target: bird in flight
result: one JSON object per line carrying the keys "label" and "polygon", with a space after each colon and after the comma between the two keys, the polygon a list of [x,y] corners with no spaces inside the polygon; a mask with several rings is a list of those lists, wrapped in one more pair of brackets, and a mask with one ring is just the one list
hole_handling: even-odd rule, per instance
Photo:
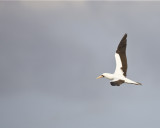
{"label": "bird in flight", "polygon": [[113,86],[119,86],[124,83],[130,84],[141,85],[141,83],[133,81],[127,78],[126,79],[127,67],[127,59],[126,54],[127,38],[127,34],[125,34],[121,40],[119,44],[115,54],[116,66],[115,72],[113,74],[109,73],[104,73],[101,75],[97,77],[97,79],[102,78],[106,78],[112,81],[109,83]]}

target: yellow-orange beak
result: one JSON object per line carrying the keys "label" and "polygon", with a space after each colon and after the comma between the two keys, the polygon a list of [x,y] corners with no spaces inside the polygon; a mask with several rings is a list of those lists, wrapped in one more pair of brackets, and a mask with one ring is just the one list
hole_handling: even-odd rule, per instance
{"label": "yellow-orange beak", "polygon": [[102,78],[104,76],[101,75],[96,78],[97,79]]}

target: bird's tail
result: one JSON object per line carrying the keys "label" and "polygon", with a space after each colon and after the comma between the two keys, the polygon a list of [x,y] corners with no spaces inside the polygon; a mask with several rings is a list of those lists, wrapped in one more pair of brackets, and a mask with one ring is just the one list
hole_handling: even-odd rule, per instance
{"label": "bird's tail", "polygon": [[137,85],[143,85],[141,83],[137,82],[133,84]]}
{"label": "bird's tail", "polygon": [[141,83],[133,81],[127,78],[125,80],[126,83],[137,85],[143,85]]}

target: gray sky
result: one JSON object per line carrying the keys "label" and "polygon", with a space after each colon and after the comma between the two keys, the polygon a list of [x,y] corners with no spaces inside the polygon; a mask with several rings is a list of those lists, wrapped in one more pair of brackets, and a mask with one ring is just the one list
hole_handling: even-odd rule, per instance
{"label": "gray sky", "polygon": [[[160,45],[160,2],[0,2],[0,71],[0,127],[5,128],[70,128],[126,128],[160,128],[160,110],[159,112],[160,104],[159,66],[160,62],[159,57],[160,53],[159,49]],[[127,77],[136,81],[141,82],[144,86],[139,86],[123,84],[119,87],[114,87],[110,85],[109,80],[105,79],[100,79],[96,80],[96,77],[102,73],[107,72],[113,73],[115,68],[115,61],[114,54],[118,44],[125,32],[128,34],[127,56],[128,58],[128,70]]]}

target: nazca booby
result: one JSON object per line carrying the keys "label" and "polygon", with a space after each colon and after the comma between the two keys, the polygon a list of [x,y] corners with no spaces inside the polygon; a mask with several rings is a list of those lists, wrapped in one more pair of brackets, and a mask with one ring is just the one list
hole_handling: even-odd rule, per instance
{"label": "nazca booby", "polygon": [[125,34],[121,40],[119,44],[115,54],[116,66],[115,72],[113,74],[109,73],[104,73],[98,77],[97,78],[97,79],[102,78],[106,78],[112,81],[109,83],[113,86],[119,86],[124,83],[139,85],[141,85],[141,83],[133,81],[127,78],[126,79],[127,67],[127,59],[126,54],[127,38],[127,34]]}

